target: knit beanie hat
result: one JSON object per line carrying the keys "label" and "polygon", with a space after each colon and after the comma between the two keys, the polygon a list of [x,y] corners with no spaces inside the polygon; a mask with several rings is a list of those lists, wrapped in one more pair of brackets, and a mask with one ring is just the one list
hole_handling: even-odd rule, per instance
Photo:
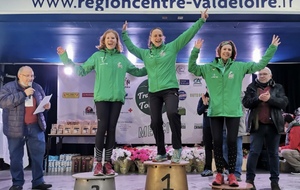
{"label": "knit beanie hat", "polygon": [[216,49],[216,57],[220,58],[221,56],[220,57],[221,52],[221,48],[225,45],[231,45],[232,47],[232,54],[230,58],[233,60],[235,60],[237,55],[237,50],[235,44],[234,45],[233,41],[229,40],[228,41],[224,41],[219,44]]}
{"label": "knit beanie hat", "polygon": [[284,121],[288,123],[291,123],[294,119],[292,115],[288,114],[284,116]]}

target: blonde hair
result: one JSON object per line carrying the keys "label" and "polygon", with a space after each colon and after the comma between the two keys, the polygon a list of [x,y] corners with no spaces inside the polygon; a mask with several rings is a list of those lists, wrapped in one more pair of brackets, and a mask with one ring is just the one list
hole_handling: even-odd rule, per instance
{"label": "blonde hair", "polygon": [[119,52],[122,52],[123,51],[123,47],[120,41],[120,39],[119,35],[116,31],[112,29],[107,29],[109,30],[106,30],[102,36],[101,36],[99,41],[100,43],[101,44],[95,47],[100,50],[103,49],[107,48],[106,47],[105,42],[106,35],[109,33],[113,33],[115,35],[117,42],[115,49]]}

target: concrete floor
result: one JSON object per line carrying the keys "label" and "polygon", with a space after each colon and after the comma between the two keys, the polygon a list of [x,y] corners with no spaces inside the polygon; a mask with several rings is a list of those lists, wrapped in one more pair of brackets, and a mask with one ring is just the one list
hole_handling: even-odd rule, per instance
{"label": "concrete floor", "polygon": [[[127,174],[125,175],[119,174],[115,179],[116,190],[144,190],[145,188],[146,174]],[[70,190],[74,189],[75,180],[71,174],[46,174],[44,178],[45,178],[46,183],[50,183],[53,185],[52,190]],[[202,177],[198,174],[187,174],[188,186],[189,190],[210,190],[209,183],[211,183],[214,177]],[[300,190],[300,175],[292,175],[288,173],[282,173],[280,176],[280,185],[283,190]],[[271,190],[270,186],[269,175],[267,171],[263,171],[259,170],[256,177],[255,184],[257,189],[264,190]],[[9,170],[2,170],[0,173],[0,190],[8,190],[11,185],[11,179]],[[25,170],[25,179],[26,181],[23,187],[24,190],[28,190],[31,189],[31,170]],[[242,176],[243,182],[245,179],[245,172]],[[100,190],[106,190],[105,188]]]}

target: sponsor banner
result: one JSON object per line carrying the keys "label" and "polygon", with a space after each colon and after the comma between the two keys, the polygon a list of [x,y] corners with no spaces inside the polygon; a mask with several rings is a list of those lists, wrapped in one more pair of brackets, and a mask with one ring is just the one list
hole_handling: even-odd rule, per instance
{"label": "sponsor banner", "polygon": [[[125,102],[122,107],[116,130],[116,141],[120,144],[155,144],[153,133],[150,127],[150,115],[148,99],[148,82],[147,77],[135,77],[128,74],[124,80],[126,93]],[[94,87],[95,73],[93,72],[84,77],[80,77],[74,74],[70,76],[65,75],[63,71],[64,66],[58,66],[58,122],[73,120],[88,120],[97,121],[95,105],[93,99],[93,91]],[[179,85],[179,108],[178,112],[181,116],[182,127],[182,142],[185,144],[189,144],[200,143],[202,140],[202,116],[197,115],[197,108],[198,102],[201,96],[206,90],[205,80],[201,77],[196,77],[187,71],[187,64],[177,64],[177,75],[178,81],[189,81],[189,85]],[[163,110],[163,127],[165,134],[165,141],[167,144],[171,144],[171,130],[167,116],[164,107]],[[243,90],[245,90],[247,86],[252,80],[251,75],[246,75],[243,82]],[[71,98],[64,97],[64,94],[72,94]],[[85,141],[91,141],[87,137]],[[79,97],[75,96],[74,94],[78,95]]]}
{"label": "sponsor banner", "polygon": [[300,8],[300,0],[8,0],[0,0],[0,10],[1,14],[57,14],[94,14],[98,13],[111,14],[199,14],[199,10],[203,10],[209,7],[209,13],[212,14],[299,14]]}

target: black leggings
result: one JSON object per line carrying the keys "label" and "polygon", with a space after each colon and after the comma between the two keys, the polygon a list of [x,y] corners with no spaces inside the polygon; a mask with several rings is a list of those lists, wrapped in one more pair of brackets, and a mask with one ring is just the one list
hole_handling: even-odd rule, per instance
{"label": "black leggings", "polygon": [[211,129],[209,116],[208,118],[206,114],[207,113],[203,114],[203,142],[205,149],[205,165],[204,170],[212,170],[212,161],[213,143],[213,139]]}
{"label": "black leggings", "polygon": [[223,143],[223,130],[224,122],[225,122],[227,129],[227,135],[228,157],[228,167],[229,173],[234,173],[235,169],[236,160],[237,154],[237,139],[238,131],[239,127],[240,117],[210,117],[212,134],[214,143],[214,154],[217,171],[218,173],[222,173],[225,166],[223,155],[223,151],[222,147]]}
{"label": "black leggings", "polygon": [[[101,101],[99,102],[95,102],[96,106],[97,116],[97,132],[95,141],[96,153],[96,160],[99,162],[103,161],[102,160],[102,154],[104,146],[104,141],[106,141],[105,144],[105,161],[110,161],[112,153],[112,151],[115,145],[115,139],[116,127],[117,123],[120,113],[122,105],[123,105],[122,102],[115,102]],[[106,140],[105,139],[105,134],[107,131]]]}
{"label": "black leggings", "polygon": [[179,100],[178,93],[178,89],[168,89],[157,92],[153,93],[149,93],[149,99],[151,115],[151,128],[153,132],[156,141],[157,149],[157,154],[162,155],[166,154],[165,146],[165,142],[164,135],[162,113],[163,115],[163,106],[165,102],[165,106],[167,115],[172,133],[172,144],[174,149],[178,149],[182,147],[181,136],[181,117],[178,113],[178,106]]}

